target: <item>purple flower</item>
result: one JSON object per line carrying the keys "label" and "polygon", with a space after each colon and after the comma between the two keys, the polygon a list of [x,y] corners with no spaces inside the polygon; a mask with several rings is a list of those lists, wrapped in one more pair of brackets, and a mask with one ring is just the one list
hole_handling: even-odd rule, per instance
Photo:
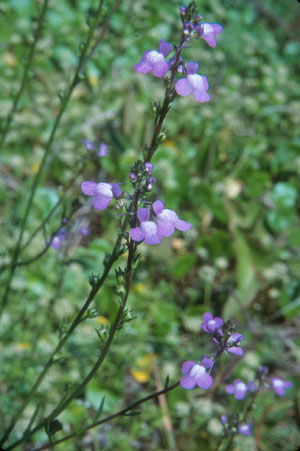
{"label": "purple flower", "polygon": [[195,27],[195,29],[199,37],[203,38],[208,44],[208,45],[212,47],[216,47],[217,42],[217,38],[216,35],[220,34],[222,31],[222,26],[218,24],[200,23],[198,23]]}
{"label": "purple flower", "polygon": [[271,377],[270,380],[273,388],[276,394],[277,394],[280,396],[285,396],[285,389],[290,388],[291,388],[293,384],[292,383],[288,381],[284,381],[281,379],[277,377]]}
{"label": "purple flower", "polygon": [[132,171],[129,175],[129,177],[132,182],[136,182],[137,180],[137,178],[136,173],[135,175]]}
{"label": "purple flower", "polygon": [[229,394],[234,394],[235,398],[235,399],[240,400],[245,398],[248,387],[242,380],[238,379],[233,382],[235,383],[226,386],[226,393]]}
{"label": "purple flower", "polygon": [[244,349],[240,348],[240,343],[245,339],[241,334],[237,333],[233,333],[229,339],[228,340],[226,346],[226,351],[240,356],[244,354],[243,350]]}
{"label": "purple flower", "polygon": [[249,424],[238,424],[238,430],[240,434],[250,436],[251,434],[251,425]]}
{"label": "purple flower", "polygon": [[213,315],[209,312],[207,312],[203,315],[203,320],[205,321],[201,324],[201,328],[207,333],[211,333],[213,334],[216,330],[221,328],[223,324],[223,322],[222,318],[216,317],[214,319]]}
{"label": "purple flower", "polygon": [[134,66],[134,69],[138,72],[142,74],[146,74],[152,70],[153,74],[157,77],[164,77],[169,70],[169,63],[164,58],[169,54],[172,49],[172,45],[166,42],[166,40],[161,40],[159,44],[159,52],[155,50],[149,50],[144,53],[139,63]]}
{"label": "purple flower", "polygon": [[154,222],[149,220],[150,214],[148,208],[140,208],[137,213],[138,218],[140,222],[140,227],[135,227],[130,230],[130,235],[131,239],[138,242],[144,240],[146,244],[152,245],[155,244],[160,244],[162,236],[159,232],[158,227]]}
{"label": "purple flower", "polygon": [[86,181],[81,184],[81,189],[84,194],[87,195],[93,196],[93,205],[95,209],[100,210],[104,210],[108,206],[112,199],[120,196],[122,192],[121,188],[120,188],[119,184],[97,183]]}
{"label": "purple flower", "polygon": [[62,239],[60,237],[56,236],[54,236],[51,242],[50,246],[53,248],[57,250],[61,249],[62,243]]}
{"label": "purple flower", "polygon": [[146,189],[149,191],[151,191],[153,187],[153,185],[156,181],[156,178],[152,177],[149,177],[146,181]]}
{"label": "purple flower", "polygon": [[62,245],[62,241],[64,241],[67,237],[67,232],[65,228],[61,228],[53,238],[51,242],[50,247],[51,247],[57,250],[61,249]]}
{"label": "purple flower", "polygon": [[222,415],[221,418],[221,420],[222,424],[226,424],[228,421],[228,417],[226,415]]}
{"label": "purple flower", "polygon": [[108,155],[107,148],[108,147],[106,143],[103,142],[99,144],[99,149],[97,153],[98,156],[103,157]]}
{"label": "purple flower", "polygon": [[175,211],[164,208],[164,204],[161,200],[157,200],[152,205],[154,212],[157,218],[157,226],[159,233],[163,236],[167,237],[171,236],[174,232],[175,228],[181,231],[185,231],[189,230],[193,225],[185,221],[179,219]]}
{"label": "purple flower", "polygon": [[84,226],[82,226],[79,230],[79,234],[83,236],[89,235],[89,228]]}
{"label": "purple flower", "polygon": [[180,385],[184,388],[189,390],[194,389],[196,385],[203,389],[209,389],[213,384],[213,378],[206,371],[207,368],[211,368],[213,361],[204,357],[202,360],[201,365],[196,363],[193,361],[188,361],[184,362],[182,366],[182,370],[183,376],[180,381]]}
{"label": "purple flower", "polygon": [[144,167],[148,175],[151,176],[154,166],[152,163],[148,162],[147,161],[144,165]]}
{"label": "purple flower", "polygon": [[87,139],[83,139],[82,142],[84,145],[86,149],[87,150],[89,151],[94,150],[95,146],[91,141]]}
{"label": "purple flower", "polygon": [[187,96],[193,94],[195,100],[201,103],[208,102],[210,101],[210,95],[206,92],[209,86],[207,79],[204,75],[199,75],[196,73],[198,70],[198,62],[191,62],[186,64],[186,69],[187,77],[181,79],[176,82],[175,87],[177,94],[181,96]]}

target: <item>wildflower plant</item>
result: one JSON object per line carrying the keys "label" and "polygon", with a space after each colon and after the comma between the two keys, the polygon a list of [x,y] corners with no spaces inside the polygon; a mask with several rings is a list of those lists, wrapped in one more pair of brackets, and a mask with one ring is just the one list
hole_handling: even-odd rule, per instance
{"label": "wildflower plant", "polygon": [[[59,95],[61,104],[45,148],[44,156],[33,183],[13,255],[7,268],[8,274],[1,305],[0,314],[4,314],[14,286],[13,282],[18,267],[25,263],[20,258],[23,251],[41,230],[44,235],[45,247],[25,264],[31,264],[52,247],[65,266],[68,264],[68,252],[75,240],[89,242],[92,232],[90,216],[99,227],[104,215],[116,216],[115,240],[110,251],[106,251],[99,268],[100,272],[89,276],[89,292],[81,306],[77,306],[74,318],[68,323],[63,322],[57,326],[58,340],[42,365],[38,365],[39,373],[28,389],[26,385],[0,435],[0,447],[7,450],[27,445],[31,446],[38,435],[44,431],[48,441],[42,443],[38,449],[46,449],[75,437],[82,437],[90,430],[120,416],[135,414],[135,409],[150,399],[155,399],[176,388],[188,390],[198,389],[208,391],[214,386],[214,376],[218,370],[216,362],[224,353],[226,361],[243,359],[245,337],[232,321],[216,316],[211,312],[205,312],[199,332],[207,339],[207,346],[199,351],[199,356],[193,358],[186,349],[186,360],[177,364],[177,373],[181,365],[182,377],[171,385],[167,377],[164,387],[158,382],[156,391],[107,416],[103,416],[105,401],[104,396],[92,419],[88,414],[88,407],[84,406],[87,420],[58,439],[54,436],[64,430],[62,413],[81,397],[88,385],[94,378],[103,376],[99,370],[109,358],[116,338],[137,315],[128,305],[135,271],[141,261],[144,249],[149,245],[153,251],[169,245],[168,239],[175,234],[183,239],[195,230],[196,221],[189,222],[185,211],[170,209],[164,200],[165,194],[161,188],[163,175],[153,159],[166,139],[165,121],[174,101],[180,102],[182,97],[191,96],[190,101],[196,101],[197,108],[211,101],[209,82],[197,61],[184,60],[195,44],[205,43],[214,51],[223,29],[220,24],[203,22],[194,1],[187,6],[180,6],[181,29],[178,41],[173,44],[162,38],[155,49],[146,49],[132,69],[134,77],[155,76],[157,83],[165,84],[165,93],[162,101],[153,101],[152,110],[154,117],[151,138],[127,172],[125,181],[120,173],[116,179],[105,169],[88,171],[84,164],[75,175],[71,184],[77,183],[78,198],[70,205],[64,205],[60,224],[50,232],[46,227],[52,213],[39,225],[23,246],[23,239],[39,184],[50,155],[54,138],[61,119],[75,88],[85,79],[87,66],[108,27],[109,22],[120,2],[116,0],[104,23],[102,18],[103,1],[87,20],[88,32],[85,43],[80,46],[79,62],[69,88]],[[90,366],[81,373],[79,382],[67,384],[60,398],[52,400],[43,409],[37,393],[46,382],[53,383],[49,375],[67,351],[72,350],[72,339],[81,329],[82,323],[101,317],[101,325],[96,331],[99,341],[95,355],[87,356],[86,360]],[[224,414],[221,420],[224,426],[224,434],[230,446],[236,433],[249,437],[254,429],[252,420],[248,420],[248,415],[259,392],[272,389],[281,398],[293,384],[276,376],[269,377],[265,368],[260,366],[256,381],[247,383],[240,379],[233,380],[223,391],[241,401],[251,396],[251,405],[243,416]],[[109,321],[98,308],[96,298],[115,270],[115,291],[117,307]],[[110,146],[100,139],[91,140],[84,138],[82,142],[91,169],[94,159],[106,162],[110,155]],[[64,271],[60,273],[56,293],[50,303],[49,318],[55,301],[60,297]],[[34,46],[39,37],[48,5],[45,0],[38,24]],[[10,115],[4,126],[1,144],[5,141],[12,119]],[[37,402],[32,416],[24,427],[27,409]],[[100,24],[104,28],[97,39],[95,33]],[[59,199],[54,209],[60,207],[63,201]],[[79,188],[79,177],[83,180]]]}

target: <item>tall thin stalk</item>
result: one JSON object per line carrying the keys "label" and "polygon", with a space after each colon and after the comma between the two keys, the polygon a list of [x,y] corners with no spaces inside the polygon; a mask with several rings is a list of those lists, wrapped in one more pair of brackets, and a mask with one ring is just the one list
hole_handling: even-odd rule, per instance
{"label": "tall thin stalk", "polygon": [[9,131],[14,116],[17,110],[19,103],[21,97],[26,86],[29,76],[33,60],[34,59],[35,49],[41,35],[44,24],[45,17],[48,6],[49,0],[44,0],[44,1],[40,16],[38,18],[37,22],[37,26],[33,36],[33,41],[31,45],[28,57],[25,64],[21,81],[19,89],[14,99],[12,107],[7,117],[4,125],[1,131],[0,144],[0,150],[1,150]]}
{"label": "tall thin stalk", "polygon": [[[78,63],[72,82],[62,98],[60,109],[53,125],[50,135],[46,144],[44,154],[38,171],[33,181],[29,197],[21,223],[17,243],[15,248],[10,266],[10,270],[3,297],[0,306],[0,319],[7,303],[10,291],[11,285],[17,265],[18,258],[20,251],[23,237],[36,191],[50,154],[55,136],[62,117],[66,109],[74,89],[81,80],[82,72],[89,58],[88,53],[92,40],[94,36],[94,32],[98,25],[100,20],[103,4],[103,0],[100,0],[98,8],[95,14],[94,20],[90,27],[86,41],[82,48]],[[116,0],[115,4],[119,4],[119,0]],[[98,46],[101,41],[98,40]]]}

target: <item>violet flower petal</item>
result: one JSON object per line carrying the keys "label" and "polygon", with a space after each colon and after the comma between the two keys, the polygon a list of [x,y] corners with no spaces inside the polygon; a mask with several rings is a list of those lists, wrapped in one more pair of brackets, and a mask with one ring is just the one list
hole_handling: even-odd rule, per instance
{"label": "violet flower petal", "polygon": [[159,50],[161,54],[163,54],[164,57],[168,56],[172,49],[172,45],[169,43],[164,39],[160,41],[159,46]]}
{"label": "violet flower petal", "polygon": [[161,237],[158,230],[157,226],[154,222],[150,221],[146,221],[141,223],[141,228],[144,233],[145,237],[145,243],[151,245],[155,244],[159,244],[161,241]]}
{"label": "violet flower petal", "polygon": [[184,232],[189,230],[192,226],[192,224],[183,220],[177,219],[175,223],[175,226],[177,230]]}
{"label": "violet flower petal", "polygon": [[51,242],[50,246],[55,249],[58,250],[60,249],[62,245],[61,242],[60,238],[58,236],[54,236]]}
{"label": "violet flower petal", "polygon": [[154,211],[157,216],[163,211],[165,206],[164,202],[160,201],[162,200],[159,200],[159,199],[155,201],[152,205],[152,207]]}
{"label": "violet flower petal", "polygon": [[197,73],[199,68],[198,63],[199,62],[188,62],[186,65],[186,69],[187,75],[192,75]]}
{"label": "violet flower petal", "polygon": [[187,96],[191,94],[192,94],[193,90],[187,79],[188,78],[183,78],[179,80],[178,80],[175,85],[175,89],[178,95],[183,96]]}
{"label": "violet flower petal", "polygon": [[239,424],[238,427],[238,431],[243,435],[245,435],[250,436],[251,434],[251,428],[249,424]]}
{"label": "violet flower petal", "polygon": [[182,371],[183,375],[186,375],[195,364],[195,362],[193,361],[185,361],[182,366]]}
{"label": "violet flower petal", "polygon": [[86,181],[81,184],[81,188],[82,192],[86,195],[95,195],[97,191],[97,183],[92,182],[88,181]]}
{"label": "violet flower petal", "polygon": [[242,356],[244,353],[243,349],[239,347],[231,347],[225,350],[228,352],[230,352],[236,355]]}
{"label": "violet flower petal", "polygon": [[97,195],[94,196],[93,201],[93,205],[95,209],[100,210],[104,210],[108,206],[112,199],[112,197],[105,197],[97,194]]}
{"label": "violet flower petal", "polygon": [[203,389],[209,389],[213,384],[213,378],[209,374],[205,372],[202,376],[198,378],[197,383],[198,386]]}
{"label": "violet flower petal", "polygon": [[230,385],[227,385],[225,389],[227,394],[233,394],[235,390],[235,388],[233,384],[228,384]]}
{"label": "violet flower petal", "polygon": [[138,242],[143,240],[145,237],[145,235],[143,231],[140,227],[138,227],[130,229],[130,235],[131,239]]}
{"label": "violet flower petal", "polygon": [[112,189],[113,197],[119,197],[121,195],[122,191],[122,190],[119,185],[120,184],[112,184]]}
{"label": "violet flower petal", "polygon": [[137,213],[138,219],[142,222],[148,221],[150,216],[149,210],[146,208],[140,208]]}
{"label": "violet flower petal", "polygon": [[150,72],[151,70],[151,66],[147,63],[145,61],[141,61],[134,66],[134,70],[142,74],[146,74]]}

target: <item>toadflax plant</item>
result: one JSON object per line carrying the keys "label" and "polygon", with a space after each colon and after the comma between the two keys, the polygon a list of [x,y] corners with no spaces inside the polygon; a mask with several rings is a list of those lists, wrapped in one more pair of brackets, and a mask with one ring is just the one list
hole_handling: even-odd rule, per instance
{"label": "toadflax plant", "polygon": [[[166,132],[162,129],[173,102],[181,97],[192,96],[190,100],[200,103],[210,102],[209,85],[206,75],[199,73],[199,62],[185,60],[186,49],[191,53],[192,42],[199,43],[201,38],[213,49],[217,44],[217,37],[223,32],[220,24],[202,22],[202,17],[198,14],[195,1],[186,6],[179,7],[182,25],[178,42],[170,43],[163,39],[158,43],[157,49],[146,50],[132,69],[140,76],[148,75],[163,79],[165,86],[165,94],[162,102],[153,102],[154,121],[151,139],[138,159],[127,172],[131,188],[125,191],[125,180],[113,180],[103,171],[100,178],[84,173],[84,180],[78,190],[85,208],[91,205],[100,222],[101,215],[108,214],[115,208],[117,213],[116,239],[111,251],[103,257],[103,270],[101,274],[91,274],[89,279],[90,291],[70,325],[61,327],[58,341],[36,379],[7,423],[0,439],[1,449],[11,450],[23,444],[31,444],[39,432],[44,429],[49,440],[35,449],[42,450],[76,437],[83,437],[87,431],[122,415],[133,413],[135,408],[150,399],[156,398],[177,387],[190,390],[197,387],[208,391],[214,383],[215,362],[224,354],[238,359],[245,354],[241,345],[245,339],[232,322],[215,316],[210,312],[204,313],[200,331],[209,335],[215,351],[200,353],[197,361],[187,360],[182,363],[182,378],[170,386],[167,380],[163,388],[103,418],[103,399],[94,420],[70,431],[56,441],[52,436],[65,429],[60,416],[74,400],[79,398],[85,388],[98,373],[112,347],[116,336],[127,322],[132,320],[131,313],[127,307],[134,271],[141,258],[142,245],[160,246],[164,240],[175,233],[188,234],[194,225],[187,221],[184,212],[171,210],[164,202],[164,192],[157,194],[156,187],[163,175],[157,171],[152,160],[160,145],[166,138]],[[26,408],[35,402],[37,393],[74,332],[86,320],[100,315],[92,306],[96,296],[104,285],[112,269],[121,257],[126,261],[125,265],[115,268],[116,274],[118,309],[110,326],[98,333],[101,346],[91,366],[79,382],[68,388],[59,401],[50,402],[39,416],[40,404],[25,428],[20,427]],[[65,259],[71,238],[76,235],[87,238],[90,232],[86,224],[72,229],[72,217],[79,207],[75,205],[71,213],[46,241],[45,252],[51,247],[59,255],[63,250]],[[32,202],[39,179],[37,179],[24,219],[22,229],[10,268],[10,274],[2,305],[6,306],[14,273],[18,264],[22,238]],[[88,155],[102,157],[110,156],[106,142],[83,138],[82,142]],[[238,379],[226,388],[227,394],[234,394],[236,400],[244,400],[247,390],[255,393],[255,387]],[[290,387],[289,383],[273,376],[268,383],[280,397],[286,389]],[[243,435],[251,435],[251,427],[244,418],[239,422],[235,421],[234,430]],[[81,72],[87,63],[86,54],[92,55],[94,49],[87,47],[74,79],[74,86],[79,81]],[[224,415],[222,421],[227,432],[233,431],[228,417]],[[63,99],[63,108],[67,106],[66,98],[72,95],[71,88]],[[99,10],[93,30],[98,26],[101,6]],[[52,134],[47,148],[46,159],[53,139]],[[54,134],[59,123],[55,121]]]}

